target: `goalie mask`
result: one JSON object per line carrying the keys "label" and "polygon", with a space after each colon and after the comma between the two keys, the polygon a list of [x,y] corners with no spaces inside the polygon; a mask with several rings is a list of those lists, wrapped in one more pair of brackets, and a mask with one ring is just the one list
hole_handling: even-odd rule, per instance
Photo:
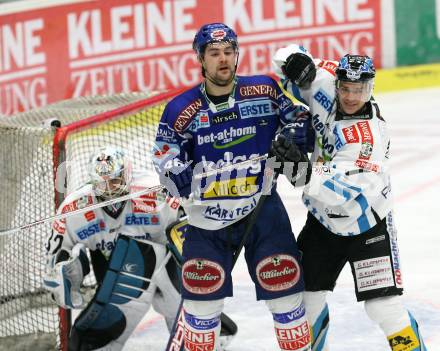
{"label": "goalie mask", "polygon": [[95,191],[96,195],[105,200],[115,198],[127,194],[128,192],[131,179],[131,165],[129,161],[122,150],[117,148],[108,146],[101,149],[93,154],[90,160],[90,170],[89,172],[94,191]]}

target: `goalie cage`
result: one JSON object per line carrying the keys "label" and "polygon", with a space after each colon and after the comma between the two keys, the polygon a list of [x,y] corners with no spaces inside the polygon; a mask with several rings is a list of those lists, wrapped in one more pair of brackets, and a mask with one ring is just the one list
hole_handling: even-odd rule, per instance
{"label": "goalie cage", "polygon": [[[90,154],[102,145],[122,146],[133,162],[135,168],[152,171],[150,151],[153,144],[158,123],[165,104],[180,91],[162,93],[134,93],[82,98],[62,101],[39,109],[9,117],[0,117],[0,186],[1,192],[0,219],[1,231],[53,216],[66,194],[87,182],[87,164]],[[41,285],[45,262],[44,242],[51,229],[48,222],[8,235],[0,235],[0,350],[67,350],[67,339],[71,324],[70,311],[58,308]],[[93,287],[93,281],[88,277],[88,285]],[[62,127],[57,127],[53,120],[59,121]]]}

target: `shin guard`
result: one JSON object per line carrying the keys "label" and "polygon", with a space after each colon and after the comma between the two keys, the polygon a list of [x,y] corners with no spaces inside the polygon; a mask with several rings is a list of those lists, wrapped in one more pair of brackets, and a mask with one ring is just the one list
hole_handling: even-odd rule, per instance
{"label": "shin guard", "polygon": [[296,294],[271,300],[267,300],[266,303],[273,315],[274,325],[275,331],[279,346],[282,351],[292,350],[299,351],[306,351],[311,350],[311,338],[309,326],[305,314],[305,308],[302,299],[302,293],[298,293]]}
{"label": "shin guard", "polygon": [[328,306],[326,302],[326,291],[322,291],[310,292],[308,291],[304,293],[304,300],[306,308],[306,315],[311,326],[312,332],[312,351],[324,351],[328,350],[327,345],[327,334],[329,326],[329,311]]}
{"label": "shin guard", "polygon": [[219,300],[207,301],[202,301],[184,300],[184,325],[185,329],[184,342],[184,350],[191,351],[195,350],[214,351],[220,350],[220,315],[223,308],[223,299]]}
{"label": "shin guard", "polygon": [[388,296],[386,297],[381,297],[365,301],[365,309],[371,320],[378,324],[387,337],[390,347],[392,351],[426,351],[426,348],[419,332],[418,324],[410,313],[405,308],[402,303],[400,296]]}

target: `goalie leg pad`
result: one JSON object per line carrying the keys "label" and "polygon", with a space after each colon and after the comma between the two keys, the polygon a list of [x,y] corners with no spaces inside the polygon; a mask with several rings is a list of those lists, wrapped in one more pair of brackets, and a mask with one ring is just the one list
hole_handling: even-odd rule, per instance
{"label": "goalie leg pad", "polygon": [[309,325],[305,315],[305,307],[303,301],[303,293],[297,293],[291,295],[266,301],[266,303],[273,316],[275,332],[279,346],[281,350],[289,350],[306,351],[310,350],[311,340]]}
{"label": "goalie leg pad", "polygon": [[[68,348],[69,351],[80,351],[97,350],[106,346],[123,333],[126,328],[127,324],[126,318],[119,308],[110,304],[104,305],[98,303],[92,302],[78,317],[70,333]],[[120,348],[118,347],[107,348],[107,350],[118,350],[122,349],[123,343]]]}
{"label": "goalie leg pad", "polygon": [[137,241],[125,236],[120,236],[110,258],[109,266],[102,283],[90,304],[80,315],[73,326],[69,343],[69,350],[96,350],[102,348],[113,351],[120,350],[139,322],[149,309],[156,290],[156,285],[152,275],[162,264],[166,255],[166,250],[164,246]]}
{"label": "goalie leg pad", "polygon": [[166,268],[156,271],[155,276],[155,282],[158,288],[154,296],[153,303],[153,308],[164,317],[169,331],[171,330],[176,316],[176,313],[179,307],[181,299],[179,291],[169,272],[173,270],[177,272],[177,267],[173,259],[168,262],[168,263]]}

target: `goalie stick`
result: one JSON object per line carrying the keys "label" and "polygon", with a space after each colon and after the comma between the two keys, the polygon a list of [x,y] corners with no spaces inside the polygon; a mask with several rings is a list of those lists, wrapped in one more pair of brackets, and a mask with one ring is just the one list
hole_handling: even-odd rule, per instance
{"label": "goalie stick", "polygon": [[83,207],[83,208],[55,215],[42,219],[22,225],[17,227],[5,230],[0,230],[0,237],[18,232],[27,229],[31,228],[40,224],[43,224],[48,222],[52,222],[59,219],[66,218],[89,211],[99,208],[111,205],[119,202],[128,200],[146,194],[154,192],[158,192],[164,189],[164,186],[160,185],[150,187],[142,190],[116,198]]}
{"label": "goalie stick", "polygon": [[[33,227],[42,224],[69,217],[107,206],[123,201],[126,201],[150,193],[161,191],[166,188],[162,185],[158,185],[146,188],[142,190],[119,197],[94,204],[83,207],[83,208],[51,216],[9,229],[0,229],[0,237],[16,233]],[[201,173],[196,173],[193,177],[197,180],[220,173],[230,171],[237,168],[254,164],[254,163],[263,161],[268,159],[268,155],[264,154],[244,161],[211,170]],[[313,166],[312,173],[323,176],[331,176],[334,170],[327,166],[317,162],[317,166]],[[345,175],[349,176],[355,174],[365,172],[370,172],[369,170],[362,170],[345,171]]]}
{"label": "goalie stick", "polygon": [[195,174],[194,177],[197,181],[205,177],[207,177],[220,173],[234,170],[234,169],[243,167],[244,166],[249,166],[254,164],[265,160],[268,158],[268,154],[262,154],[264,155],[257,156],[244,161],[239,162],[227,165],[220,168],[216,168],[202,173]]}

